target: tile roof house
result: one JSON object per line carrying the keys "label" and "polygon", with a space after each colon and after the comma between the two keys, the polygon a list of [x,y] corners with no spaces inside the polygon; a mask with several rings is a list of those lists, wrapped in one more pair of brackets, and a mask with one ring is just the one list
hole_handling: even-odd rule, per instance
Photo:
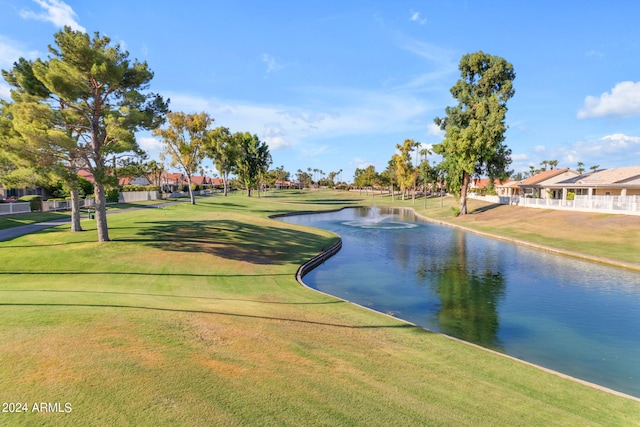
{"label": "tile roof house", "polygon": [[[487,178],[472,178],[469,189],[476,192],[483,193],[487,190],[490,183],[490,180]],[[499,195],[498,187],[501,186],[503,187],[514,181],[509,179],[501,183],[497,178],[493,184],[494,188]]]}
{"label": "tile roof house", "polygon": [[569,168],[564,168],[562,169],[557,169],[547,170],[527,178],[519,182],[518,186],[521,190],[521,194],[525,197],[540,198],[549,198],[553,199],[557,198],[561,198],[561,191],[558,193],[559,187],[553,185],[557,183],[579,175],[579,173],[574,171]]}
{"label": "tile roof house", "polygon": [[204,188],[212,186],[212,179],[206,176],[192,176],[191,179],[191,183],[194,184],[198,185],[202,188]]}
{"label": "tile roof house", "polygon": [[163,189],[169,192],[180,191],[184,185],[188,185],[186,179],[182,173],[168,173],[166,172],[162,174],[161,181]]}
{"label": "tile roof house", "polygon": [[92,183],[95,183],[95,180],[93,174],[88,170],[84,169],[80,169],[78,172],[78,175],[83,178],[87,180]]}
{"label": "tile roof house", "polygon": [[565,192],[572,192],[577,195],[600,196],[640,196],[640,166],[631,166],[628,167],[605,169],[583,175],[570,179],[558,182],[556,187],[567,190]]}

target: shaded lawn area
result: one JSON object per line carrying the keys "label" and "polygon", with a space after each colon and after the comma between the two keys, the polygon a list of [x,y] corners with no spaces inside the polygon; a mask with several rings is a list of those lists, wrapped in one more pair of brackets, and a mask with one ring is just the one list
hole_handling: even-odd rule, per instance
{"label": "shaded lawn area", "polygon": [[301,287],[293,278],[298,265],[337,240],[331,233],[267,219],[269,213],[294,209],[307,210],[314,197],[331,198],[323,193],[316,195],[301,194],[248,199],[240,196],[199,199],[197,205],[181,204],[164,208],[124,212],[109,218],[111,243],[96,244],[92,221],[84,220],[85,233],[69,233],[62,227],[0,243],[0,366],[11,369],[0,369],[0,401],[71,402],[72,413],[0,414],[0,424],[19,425],[401,425],[639,425],[640,403],[599,391],[500,356],[402,323],[397,320]]}
{"label": "shaded lawn area", "polygon": [[20,226],[43,222],[61,220],[70,218],[70,212],[46,212],[42,213],[38,212],[39,213],[34,213],[14,215],[4,215],[0,216],[0,230],[2,230]]}

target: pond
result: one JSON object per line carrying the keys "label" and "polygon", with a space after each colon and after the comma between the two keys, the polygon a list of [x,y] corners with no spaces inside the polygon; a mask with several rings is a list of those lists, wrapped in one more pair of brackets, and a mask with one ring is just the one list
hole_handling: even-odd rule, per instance
{"label": "pond", "polygon": [[575,259],[469,233],[460,230],[423,221],[407,210],[374,208],[350,208],[335,212],[285,217],[283,221],[326,229],[337,233],[343,240],[342,250],[305,276],[304,283],[316,289],[411,322],[428,329],[459,338],[565,374],[635,396],[640,398],[640,273]]}

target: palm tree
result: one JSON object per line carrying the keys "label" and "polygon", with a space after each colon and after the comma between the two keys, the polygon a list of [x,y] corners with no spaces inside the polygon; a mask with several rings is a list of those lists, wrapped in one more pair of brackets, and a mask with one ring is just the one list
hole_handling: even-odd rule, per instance
{"label": "palm tree", "polygon": [[579,174],[583,174],[584,170],[585,172],[584,163],[582,162],[578,162],[577,165],[577,169],[576,169]]}

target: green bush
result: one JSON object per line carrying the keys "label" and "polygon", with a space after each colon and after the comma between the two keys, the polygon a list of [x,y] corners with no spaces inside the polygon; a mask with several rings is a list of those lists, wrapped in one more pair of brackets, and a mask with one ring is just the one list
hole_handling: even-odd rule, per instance
{"label": "green bush", "polygon": [[42,196],[38,195],[25,195],[27,196],[23,196],[18,199],[19,202],[29,202],[31,211],[41,211],[42,209]]}
{"label": "green bush", "polygon": [[149,191],[159,191],[159,187],[152,185],[124,185],[123,187],[123,191],[126,192]]}
{"label": "green bush", "polygon": [[119,193],[118,189],[113,188],[115,189],[110,189],[106,191],[106,201],[110,203],[117,203],[119,200]]}

